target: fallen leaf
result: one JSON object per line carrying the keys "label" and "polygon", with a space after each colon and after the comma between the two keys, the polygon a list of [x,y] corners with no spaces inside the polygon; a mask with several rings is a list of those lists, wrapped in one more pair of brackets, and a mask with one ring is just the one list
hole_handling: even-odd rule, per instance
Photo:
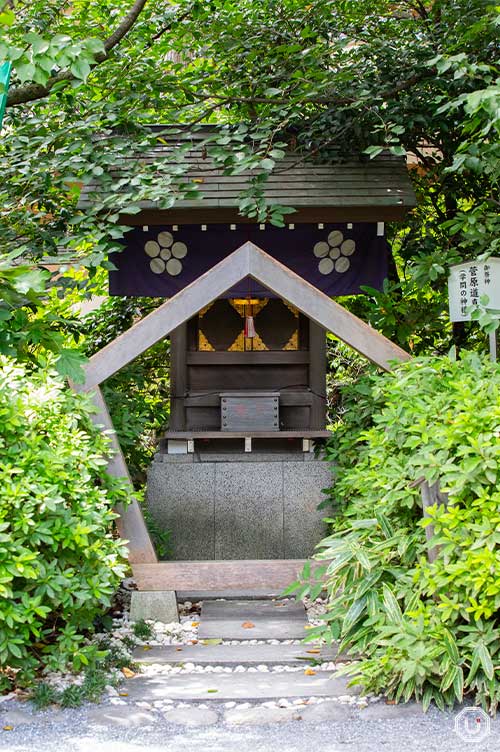
{"label": "fallen leaf", "polygon": [[220,638],[212,638],[208,639],[202,640],[202,645],[208,646],[211,645],[218,645],[222,643],[222,639]]}
{"label": "fallen leaf", "polygon": [[151,647],[149,646],[143,646],[143,650],[146,651],[152,650],[151,649]]}
{"label": "fallen leaf", "polygon": [[122,674],[127,678],[131,678],[135,676],[135,672],[130,669],[126,667],[123,667],[121,670]]}
{"label": "fallen leaf", "polygon": [[4,732],[5,731],[9,731],[13,730],[13,726],[7,725],[3,727]]}
{"label": "fallen leaf", "polygon": [[198,627],[200,623],[199,621],[193,621],[192,623],[191,621],[191,626],[194,627]]}
{"label": "fallen leaf", "polygon": [[255,624],[249,621],[244,621],[241,626],[245,629],[250,629],[255,627]]}
{"label": "fallen leaf", "polygon": [[198,640],[194,639],[188,642],[190,643],[187,644],[193,644],[193,645],[198,643]]}
{"label": "fallen leaf", "polygon": [[122,697],[128,697],[128,692],[119,692],[119,696]]}
{"label": "fallen leaf", "polygon": [[313,629],[315,627],[312,625],[306,625],[305,624],[304,629],[309,630],[309,629]]}
{"label": "fallen leaf", "polygon": [[176,650],[178,652],[182,652],[183,649],[179,647],[177,647]]}
{"label": "fallen leaf", "polygon": [[309,676],[316,675],[316,671],[310,668],[306,668],[308,669],[305,669],[304,674]]}
{"label": "fallen leaf", "polygon": [[320,654],[320,649],[310,649],[305,651],[308,653],[309,654]]}
{"label": "fallen leaf", "polygon": [[216,693],[220,690],[216,689],[208,689],[207,692],[210,693]]}

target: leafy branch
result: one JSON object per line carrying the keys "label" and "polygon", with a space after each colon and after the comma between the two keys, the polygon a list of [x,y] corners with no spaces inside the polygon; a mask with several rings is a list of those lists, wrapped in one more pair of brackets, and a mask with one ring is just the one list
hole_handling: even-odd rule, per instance
{"label": "leafy branch", "polygon": [[[21,104],[40,99],[48,95],[56,84],[76,80],[77,76],[69,69],[65,69],[52,76],[44,85],[35,83],[31,83],[16,87],[10,91],[7,101],[7,107]],[[133,6],[115,30],[103,43],[103,51],[97,53],[94,57],[93,67],[107,60],[111,51],[118,45],[135,24],[148,0],[135,0]]]}

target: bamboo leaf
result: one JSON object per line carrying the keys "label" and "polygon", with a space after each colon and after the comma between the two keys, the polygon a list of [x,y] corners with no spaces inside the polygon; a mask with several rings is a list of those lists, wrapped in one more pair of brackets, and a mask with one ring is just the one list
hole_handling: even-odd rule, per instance
{"label": "bamboo leaf", "polygon": [[400,607],[398,602],[394,595],[388,586],[384,582],[383,589],[383,601],[386,612],[391,622],[401,625],[403,624],[403,619]]}
{"label": "bamboo leaf", "polygon": [[366,603],[366,597],[362,597],[352,603],[344,618],[342,626],[342,634],[344,635],[348,633],[361,616],[365,609]]}

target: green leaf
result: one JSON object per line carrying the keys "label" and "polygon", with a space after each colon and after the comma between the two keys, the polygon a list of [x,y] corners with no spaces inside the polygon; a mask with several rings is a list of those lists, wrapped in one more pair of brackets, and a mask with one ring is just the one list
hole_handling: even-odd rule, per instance
{"label": "green leaf", "polygon": [[88,61],[85,59],[80,57],[73,61],[70,67],[70,71],[75,77],[85,82],[91,71],[91,68]]}
{"label": "green leaf", "polygon": [[366,598],[364,595],[363,597],[353,602],[347,612],[342,623],[342,635],[348,634],[365,610],[366,602]]}
{"label": "green leaf", "polygon": [[398,602],[388,585],[384,583],[383,586],[383,604],[390,621],[395,624],[402,625],[403,623],[403,619],[400,607]]}
{"label": "green leaf", "polygon": [[448,629],[443,629],[443,637],[448,654],[454,663],[458,664],[460,657],[458,649],[455,641],[451,633]]}
{"label": "green leaf", "polygon": [[85,377],[85,373],[82,366],[87,362],[87,358],[80,352],[76,350],[67,348],[63,348],[60,353],[56,361],[56,368],[59,374],[70,379],[76,383],[84,383]]}
{"label": "green leaf", "polygon": [[478,657],[483,670],[489,680],[493,679],[494,673],[494,669],[493,664],[490,653],[487,647],[484,643],[480,642],[479,641],[474,652]]}

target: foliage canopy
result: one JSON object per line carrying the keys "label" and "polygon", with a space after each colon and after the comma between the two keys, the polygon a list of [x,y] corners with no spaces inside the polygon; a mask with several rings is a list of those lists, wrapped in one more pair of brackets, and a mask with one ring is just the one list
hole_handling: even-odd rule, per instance
{"label": "foliage canopy", "polygon": [[[262,220],[282,221],[282,211],[262,204],[261,185],[285,148],[323,160],[387,148],[398,154],[410,153],[415,161],[414,178],[421,204],[395,238],[397,265],[393,268],[390,292],[382,299],[375,297],[362,303],[363,315],[376,321],[387,303],[402,296],[416,302],[409,312],[392,305],[395,321],[385,323],[390,335],[417,353],[443,327],[444,283],[450,263],[498,250],[498,240],[498,9],[484,0],[381,0],[337,0],[240,2],[183,0],[159,5],[141,0],[108,0],[97,5],[81,0],[70,5],[38,0],[5,7],[0,17],[0,58],[14,61],[4,134],[0,146],[5,181],[0,189],[0,253],[18,253],[35,260],[53,255],[76,257],[89,268],[104,264],[125,230],[116,225],[119,211],[137,212],[137,199],[148,197],[167,209],[181,196],[197,196],[197,187],[165,164],[130,162],[119,194],[97,197],[93,210],[83,213],[75,208],[81,185],[93,179],[109,185],[113,163],[133,150],[140,156],[160,136],[147,130],[148,123],[179,123],[191,128],[202,122],[218,122],[227,128],[206,147],[229,174],[253,165],[258,171],[251,191],[241,197],[241,210]],[[437,334],[437,349],[449,345]]]}

